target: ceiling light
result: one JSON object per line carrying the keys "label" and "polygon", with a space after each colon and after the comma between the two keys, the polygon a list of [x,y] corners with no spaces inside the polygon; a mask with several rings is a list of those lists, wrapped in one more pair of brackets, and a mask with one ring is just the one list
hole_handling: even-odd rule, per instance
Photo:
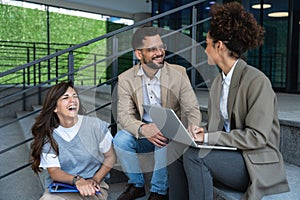
{"label": "ceiling light", "polygon": [[268,16],[271,17],[288,17],[288,12],[272,12],[274,13],[269,13]]}
{"label": "ceiling light", "polygon": [[[252,8],[255,9],[261,9],[261,4],[256,4],[252,5]],[[263,9],[271,8],[271,4],[263,4]]]}

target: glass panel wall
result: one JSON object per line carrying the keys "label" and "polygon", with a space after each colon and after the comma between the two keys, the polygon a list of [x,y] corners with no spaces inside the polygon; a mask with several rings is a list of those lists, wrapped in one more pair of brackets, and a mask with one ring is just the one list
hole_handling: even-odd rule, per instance
{"label": "glass panel wall", "polygon": [[[248,63],[258,68],[268,76],[272,83],[273,87],[277,90],[283,90],[286,86],[287,51],[288,21],[288,1],[270,1],[266,0],[263,2],[259,0],[254,0],[248,1],[244,0],[242,3],[247,10],[253,13],[258,22],[264,27],[266,32],[265,35],[264,45],[261,48],[249,51],[247,56],[248,60],[247,59]],[[263,4],[262,9],[261,8],[261,3]]]}
{"label": "glass panel wall", "polygon": [[[299,48],[298,49],[298,68],[300,65],[300,32],[299,30],[298,39],[298,44]],[[298,79],[297,90],[300,91],[300,70],[298,70]],[[299,26],[300,28],[300,17],[298,20]]]}
{"label": "glass panel wall", "polygon": [[[248,51],[246,57],[248,63],[259,69],[266,74],[269,78],[275,91],[278,92],[300,93],[300,74],[299,65],[300,61],[299,46],[299,30],[300,0],[294,0],[282,1],[274,0],[235,0],[243,4],[246,10],[252,13],[260,24],[266,29],[264,45],[260,48]],[[171,29],[175,29],[183,26],[191,22],[191,11],[182,11],[181,13],[156,22],[154,25],[160,27]],[[152,11],[153,15],[166,11],[184,4],[192,2],[192,0],[180,0],[176,1],[168,0],[152,0]],[[207,8],[211,6],[212,1],[208,0],[201,5],[197,7],[198,11],[197,10],[198,19],[208,17],[209,9]],[[205,34],[209,27],[208,23],[197,27],[197,41],[200,42],[205,38]],[[213,2],[222,3],[229,2],[234,0],[217,0]],[[185,34],[190,35],[190,30],[186,30]],[[258,7],[253,7],[254,4]],[[267,4],[262,7],[263,4]]]}
{"label": "glass panel wall", "polygon": [[[195,69],[191,60],[194,58],[198,60],[204,59],[200,55],[204,54],[205,42],[206,34],[208,30],[209,26],[209,21],[197,25],[195,37],[193,37],[192,28],[184,28],[191,24],[193,19],[193,11],[198,21],[207,18],[209,13],[209,7],[216,1],[204,1],[203,3],[199,4],[194,8],[188,8],[163,18],[156,21],[153,25],[159,27],[169,30],[175,30],[182,29],[180,33],[187,36],[192,40],[202,44],[202,47],[197,48],[196,56],[193,58],[191,50],[187,52],[178,54],[175,52],[167,52],[167,57],[166,61],[172,63],[178,64],[187,68],[187,73],[192,82],[193,86],[198,88],[207,87],[207,77],[210,71],[208,73],[207,71],[203,72],[203,66],[200,71],[196,65],[196,70],[199,73],[195,73]],[[181,6],[190,3],[194,0],[152,0],[152,14],[154,15],[162,13]],[[179,41],[175,41],[171,44],[173,48],[169,49],[180,49],[174,46],[183,46]],[[168,57],[168,55],[172,55],[172,57]],[[194,74],[195,76],[191,75]]]}
{"label": "glass panel wall", "polygon": [[299,41],[294,43],[298,44],[298,56],[296,53],[296,57],[297,61],[296,62],[298,67],[297,68],[298,71],[297,76],[297,91],[300,92],[300,60],[300,2],[297,0],[297,2],[295,2],[294,12],[295,20],[292,22],[296,25],[295,26],[296,31],[294,31],[296,36],[295,40],[297,41],[297,40]]}

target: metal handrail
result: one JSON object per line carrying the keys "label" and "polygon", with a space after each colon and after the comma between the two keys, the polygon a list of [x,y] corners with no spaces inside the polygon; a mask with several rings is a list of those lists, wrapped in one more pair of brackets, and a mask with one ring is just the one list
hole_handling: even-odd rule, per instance
{"label": "metal handrail", "polygon": [[5,72],[0,73],[0,77],[2,77],[28,67],[39,63],[53,58],[66,53],[71,52],[79,48],[90,45],[91,44],[96,42],[113,36],[140,26],[148,23],[155,20],[166,16],[182,10],[196,5],[205,1],[206,0],[199,0],[193,2],[165,12],[154,16],[150,18],[143,20],[133,24],[133,25],[126,26],[117,30],[113,31],[101,36],[82,43],[68,48],[55,53],[36,60],[12,69]]}
{"label": "metal handrail", "polygon": [[[76,45],[72,46],[69,48],[59,51],[55,53],[22,65],[13,69],[8,70],[0,73],[0,77],[5,76],[9,74],[11,74],[26,68],[37,64],[44,61],[57,57],[64,54],[68,52],[72,52],[77,49],[91,44],[106,38],[108,38],[118,34],[126,31],[155,20],[160,18],[190,7],[196,5],[205,1],[206,0],[200,0],[193,2],[174,9],[147,19],[138,22],[134,24],[111,32],[83,43]],[[8,96],[0,100],[5,100],[14,96],[15,95],[11,96]],[[18,95],[29,91],[23,90],[18,93]],[[102,62],[103,60],[96,62],[95,64]],[[191,27],[194,25],[190,25],[187,27]],[[201,22],[199,23],[203,23],[205,21]],[[208,20],[210,19],[206,19],[206,21]],[[109,59],[108,57],[106,60]],[[184,29],[179,29],[182,30]]]}
{"label": "metal handrail", "polygon": [[[0,72],[0,77],[2,77],[16,72],[22,70],[26,69],[28,67],[36,65],[44,61],[46,61],[59,56],[73,51],[82,47],[87,46],[98,41],[111,37],[126,31],[131,30],[144,24],[146,24],[157,19],[164,17],[187,8],[192,7],[205,1],[206,0],[199,0],[179,7],[169,11],[165,12],[144,20],[138,22],[132,25],[124,27],[101,36],[90,40],[80,44],[72,46],[66,49],[57,52],[47,56],[35,60],[4,72]],[[27,92],[31,89],[35,89],[60,79],[61,78],[70,76],[70,73],[67,73],[54,78],[48,80],[31,87],[23,90],[15,95],[19,95],[23,93]],[[77,72],[92,65],[102,62],[108,59],[114,58],[116,56],[121,55],[126,52],[129,52],[133,49],[129,49],[107,57],[106,58],[89,65],[82,67],[78,70],[73,69],[72,74]],[[0,176],[0,180],[5,177],[10,175],[18,171],[31,165],[31,162],[26,164],[5,174]],[[24,144],[32,140],[32,138],[29,138],[24,141],[16,144],[12,146],[0,151],[0,154]],[[18,118],[12,122],[9,122],[9,124],[20,120],[37,113],[41,110],[39,109],[35,111],[23,116]],[[108,102],[98,107],[93,110],[88,112],[89,113],[96,111],[112,104],[112,102]],[[116,81],[117,77],[113,77],[113,78],[104,83],[99,84],[94,87],[96,88],[104,84],[111,83]],[[177,30],[178,32],[185,29],[188,27],[196,26],[193,24]],[[199,21],[195,24],[199,24],[209,20],[211,18],[207,18],[207,19]],[[0,129],[1,128],[8,125],[0,125]],[[195,46],[190,47],[185,49],[190,49]],[[117,124],[114,122],[110,126]],[[4,98],[0,100],[6,99],[8,97],[4,97]]]}

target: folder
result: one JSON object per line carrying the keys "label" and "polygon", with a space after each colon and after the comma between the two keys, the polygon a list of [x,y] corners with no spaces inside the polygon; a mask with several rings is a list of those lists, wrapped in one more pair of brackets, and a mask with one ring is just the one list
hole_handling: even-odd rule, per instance
{"label": "folder", "polygon": [[[49,186],[49,191],[52,193],[65,193],[63,192],[75,193],[79,192],[77,188],[75,188],[77,187],[69,184],[58,182],[52,182]],[[95,193],[97,194],[102,193],[99,191],[97,192]]]}

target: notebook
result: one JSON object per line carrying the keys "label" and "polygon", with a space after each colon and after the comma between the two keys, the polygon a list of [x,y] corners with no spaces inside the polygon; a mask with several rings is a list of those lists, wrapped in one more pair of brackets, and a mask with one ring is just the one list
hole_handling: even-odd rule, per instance
{"label": "notebook", "polygon": [[196,142],[192,137],[188,131],[184,126],[180,120],[172,109],[160,107],[152,105],[143,105],[143,107],[150,116],[152,120],[156,125],[160,131],[164,134],[164,136],[177,142],[185,144],[193,147],[200,148],[211,149],[232,150],[237,150],[237,148],[235,147],[228,146],[212,145],[212,144]]}
{"label": "notebook", "polygon": [[77,186],[70,185],[65,183],[57,182],[52,182],[49,186],[49,191],[52,193],[70,192],[79,192],[76,187]]}

